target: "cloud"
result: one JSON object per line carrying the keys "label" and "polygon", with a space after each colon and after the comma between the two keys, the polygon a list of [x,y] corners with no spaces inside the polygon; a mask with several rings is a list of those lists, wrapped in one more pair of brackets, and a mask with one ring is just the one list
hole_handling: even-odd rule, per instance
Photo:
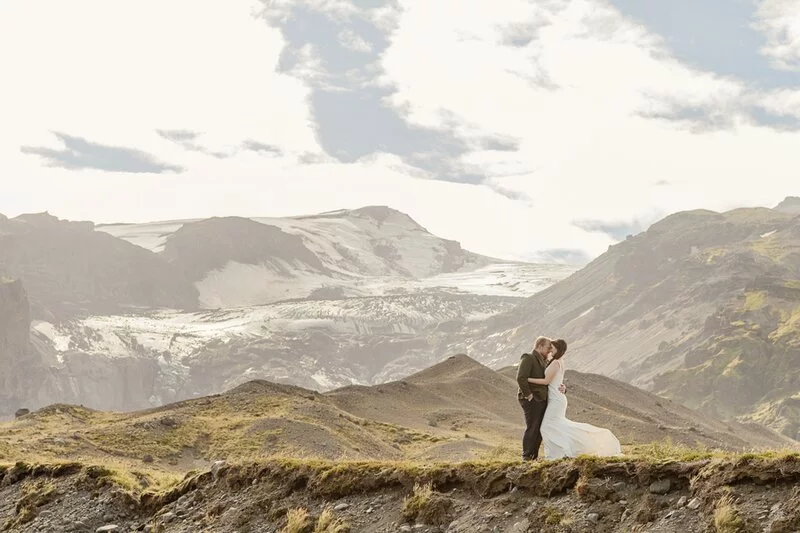
{"label": "cloud", "polygon": [[201,134],[188,130],[169,130],[157,129],[156,131],[159,136],[184,148],[185,150],[199,152],[217,158],[226,158],[231,156],[232,154],[219,151],[213,151],[195,142]]}
{"label": "cloud", "polygon": [[[752,2],[604,0],[498,0],[488,3],[441,0],[237,0],[209,2],[143,0],[121,4],[98,0],[0,2],[0,62],[4,79],[26,79],[26,84],[8,84],[0,101],[0,172],[14,177],[9,194],[0,196],[0,212],[50,211],[66,217],[133,221],[232,214],[293,215],[380,203],[406,211],[432,231],[483,254],[512,259],[581,262],[603,252],[635,223],[644,225],[659,214],[700,207],[718,210],[745,205],[774,205],[793,190],[799,163],[800,73],[773,67],[779,49],[764,54],[770,26],[759,27]],[[172,177],[83,168],[80,181],[64,165],[66,146],[53,146],[50,131],[68,132],[75,138],[101,140],[105,147],[125,147],[187,170]],[[108,202],[87,204],[85,198],[113,182],[117,192]],[[61,166],[45,168],[19,145],[56,158]],[[776,31],[777,42],[791,41],[791,33]]]}
{"label": "cloud", "polygon": [[281,155],[282,151],[278,147],[271,145],[259,142],[254,140],[249,139],[242,142],[242,149],[263,154],[275,156]]}
{"label": "cloud", "polygon": [[[789,157],[784,141],[772,146],[760,125],[772,117],[754,117],[760,96],[744,81],[677,61],[667,40],[603,1],[529,3],[506,0],[494,4],[491,12],[463,3],[408,0],[382,64],[387,82],[399,88],[391,97],[396,109],[412,124],[428,127],[449,127],[463,137],[489,132],[518,140],[519,149],[500,157],[477,148],[459,156],[475,174],[487,176],[483,183],[532,200],[536,210],[539,198],[567,198],[570,211],[583,219],[615,223],[621,211],[643,221],[653,213],[706,205],[715,208],[730,205],[734,195],[749,203],[780,196],[786,173],[771,171],[756,196],[744,194],[747,185],[735,186],[735,192],[723,183],[736,174],[745,184],[751,175],[764,175],[761,162]],[[555,88],[538,86],[527,80],[538,77],[551,80]],[[516,39],[527,33],[531,41],[509,43],[509,27]],[[757,143],[763,156],[755,157],[745,146]],[[556,213],[557,223],[572,224],[573,218]],[[435,35],[433,42],[420,40],[419,35]],[[667,5],[657,15],[668,16]]]}
{"label": "cloud", "polygon": [[533,261],[545,263],[567,264],[574,265],[584,265],[590,262],[592,258],[583,250],[579,249],[557,248],[555,249],[549,249],[538,252],[532,257]]}
{"label": "cloud", "polygon": [[194,141],[200,135],[199,133],[187,130],[156,130],[158,134],[168,140],[178,143],[182,143]]}
{"label": "cloud", "polygon": [[772,66],[779,69],[796,72],[800,71],[800,0],[763,0],[759,5],[756,13],[758,21],[755,27],[763,31],[766,37],[766,44],[761,48],[761,52],[772,60]]}
{"label": "cloud", "polygon": [[184,172],[184,168],[166,163],[160,161],[152,155],[137,149],[105,145],[89,141],[82,138],[58,132],[52,132],[63,145],[65,149],[55,149],[44,147],[23,146],[19,149],[24,154],[40,156],[48,166],[64,168],[70,170],[94,169],[108,172],[137,173],[151,173]]}
{"label": "cloud", "polygon": [[574,225],[588,232],[599,232],[607,235],[616,241],[622,241],[630,235],[635,235],[647,229],[660,216],[656,216],[648,222],[636,220],[630,221],[612,221],[590,220],[575,220]]}
{"label": "cloud", "polygon": [[[428,178],[467,183],[481,183],[484,175],[476,174],[460,157],[469,151],[469,140],[463,138],[448,124],[433,128],[409,124],[391,102],[395,88],[380,81],[380,58],[389,45],[386,22],[399,16],[399,8],[392,2],[357,2],[346,9],[340,4],[328,5],[318,2],[300,2],[282,5],[281,9],[265,11],[264,16],[268,22],[281,30],[286,42],[278,68],[311,84],[313,88],[310,100],[319,142],[327,154],[343,163],[351,163],[378,153],[399,155],[405,163],[423,171]],[[509,149],[508,138],[497,138],[492,149]]]}
{"label": "cloud", "polygon": [[368,53],[372,52],[372,45],[357,34],[351,30],[345,30],[339,34],[340,43],[345,47],[356,52]]}
{"label": "cloud", "polygon": [[512,152],[517,151],[520,147],[519,139],[497,136],[495,137],[488,137],[479,141],[483,149],[495,151],[508,151]]}

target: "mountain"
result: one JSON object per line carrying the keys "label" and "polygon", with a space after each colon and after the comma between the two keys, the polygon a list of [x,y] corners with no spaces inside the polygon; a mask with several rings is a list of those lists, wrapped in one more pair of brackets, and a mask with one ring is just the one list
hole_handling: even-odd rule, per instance
{"label": "mountain", "polygon": [[[420,280],[444,274],[474,271],[486,266],[507,262],[464,251],[457,242],[436,237],[405,214],[384,206],[370,206],[359,209],[335,211],[316,215],[285,218],[254,218],[230,217],[136,225],[101,225],[101,230],[157,253],[192,279],[199,291],[201,304],[211,308],[266,304],[289,299],[374,295],[385,290],[403,291],[401,280]],[[392,287],[381,288],[387,281]]]}
{"label": "mountain", "polygon": [[[427,367],[447,352],[452,332],[515,306],[521,299],[574,272],[569,266],[500,262],[463,250],[458,244],[432,235],[406,215],[382,206],[287,219],[251,219],[235,217],[94,228],[92,224],[61,221],[47,215],[24,216],[2,223],[14,229],[14,268],[8,271],[30,288],[32,357],[43,365],[36,375],[59,376],[42,397],[32,394],[0,405],[5,414],[54,402],[78,403],[97,409],[134,410],[225,391],[258,378],[324,391],[350,384],[378,384]],[[139,290],[147,283],[159,290]]]}
{"label": "mountain", "polygon": [[599,373],[633,383],[716,417],[761,421],[794,438],[800,429],[797,393],[800,382],[800,321],[800,218],[782,211],[756,208],[725,212],[693,211],[674,214],[616,245],[575,274],[530,297],[516,309],[490,317],[483,329],[470,328],[459,348],[470,353],[486,353],[486,360],[502,366],[530,348],[531,341],[539,334],[563,337],[571,342],[566,364],[578,370]]}
{"label": "mountain", "polygon": [[60,220],[46,213],[19,216],[12,219],[0,216],[0,276],[23,279],[32,301],[33,316],[44,319],[54,313],[58,318],[91,313],[118,312],[125,309],[164,307],[182,309],[191,309],[197,306],[197,291],[180,272],[155,254],[95,229],[91,222],[72,222]]}
{"label": "mountain", "polygon": [[800,197],[792,196],[787,197],[776,206],[774,208],[775,210],[786,213],[796,215],[800,214]]}

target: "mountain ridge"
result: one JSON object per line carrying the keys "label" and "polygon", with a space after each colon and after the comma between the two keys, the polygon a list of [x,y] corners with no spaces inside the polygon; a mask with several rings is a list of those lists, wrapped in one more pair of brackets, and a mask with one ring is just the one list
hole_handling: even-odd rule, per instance
{"label": "mountain ridge", "polygon": [[[676,213],[656,223],[646,231],[618,243],[581,270],[525,300],[519,307],[489,318],[484,329],[468,332],[469,338],[458,347],[470,353],[487,353],[486,359],[499,367],[511,361],[512,354],[528,350],[530,340],[541,334],[569,338],[572,362],[577,370],[600,373],[639,385],[718,417],[766,421],[789,436],[797,437],[798,412],[791,399],[797,383],[793,365],[797,333],[794,311],[800,304],[799,294],[792,289],[800,277],[800,216],[764,208],[741,208],[721,213],[705,210]],[[748,400],[734,403],[730,394],[746,391]],[[729,365],[740,365],[738,371],[726,370]],[[750,359],[740,352],[753,349]],[[780,390],[784,397],[775,397],[775,390]]]}

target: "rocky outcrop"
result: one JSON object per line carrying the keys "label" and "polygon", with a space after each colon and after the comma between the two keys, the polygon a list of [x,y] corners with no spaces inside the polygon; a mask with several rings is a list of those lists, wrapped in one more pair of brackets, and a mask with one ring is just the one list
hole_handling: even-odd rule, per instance
{"label": "rocky outcrop", "polygon": [[23,280],[31,298],[34,317],[39,318],[52,312],[61,317],[87,313],[113,312],[132,307],[149,307],[194,308],[197,304],[197,291],[189,281],[176,269],[154,253],[94,229],[92,222],[68,222],[44,213],[0,220],[0,274]]}
{"label": "rocky outcrop", "polygon": [[775,210],[790,214],[800,214],[800,197],[792,196],[788,196],[782,201],[774,208]]}
{"label": "rocky outcrop", "polygon": [[20,408],[29,407],[32,401],[49,377],[30,341],[30,308],[25,290],[20,280],[0,280],[0,366],[3,370],[0,374],[0,416],[5,417],[13,414]]}

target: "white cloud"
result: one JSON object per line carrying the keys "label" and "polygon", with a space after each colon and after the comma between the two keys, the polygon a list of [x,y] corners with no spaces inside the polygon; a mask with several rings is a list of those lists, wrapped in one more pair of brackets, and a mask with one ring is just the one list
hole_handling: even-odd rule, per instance
{"label": "white cloud", "polygon": [[[578,217],[617,220],[621,218],[651,220],[673,210],[698,207],[719,208],[736,205],[772,204],[788,192],[790,169],[800,163],[800,154],[788,148],[787,142],[797,142],[800,137],[749,126],[737,114],[742,99],[750,98],[740,82],[693,70],[670,57],[659,41],[600,1],[585,0],[536,4],[513,0],[497,0],[489,11],[476,2],[405,0],[399,27],[384,58],[385,77],[399,88],[394,101],[399,109],[408,109],[408,120],[434,128],[455,117],[472,133],[497,133],[521,139],[521,150],[514,154],[474,152],[463,158],[490,175],[504,176],[491,179],[492,186],[526,195],[558,225]],[[736,130],[694,134],[676,122],[641,118],[684,108],[707,108],[727,115]],[[537,37],[525,47],[505,47],[504,33],[512,27],[517,37],[527,21]],[[598,249],[576,234],[575,247]],[[529,81],[544,77],[549,83],[536,85]]]}
{"label": "white cloud", "polygon": [[761,95],[757,101],[759,106],[776,115],[786,115],[800,117],[800,91],[789,89],[780,89]]}
{"label": "white cloud", "polygon": [[339,35],[340,42],[346,47],[355,51],[368,53],[372,51],[372,46],[360,36],[351,30],[346,30]]}
{"label": "white cloud", "polygon": [[800,70],[800,0],[760,0],[756,15],[758,19],[756,27],[765,33],[767,41],[761,52],[773,59],[773,65],[777,68],[788,70]]}
{"label": "white cloud", "polygon": [[246,139],[254,139],[294,152],[319,150],[305,99],[309,90],[298,80],[274,72],[283,43],[280,33],[252,15],[260,4],[246,0],[212,2],[143,0],[125,3],[91,0],[27,2],[23,0],[8,0],[0,3],[0,62],[4,84],[0,113],[4,118],[0,131],[1,149],[14,151],[14,145],[49,144],[51,130],[61,131],[103,143],[129,145],[190,164],[194,156],[177,152],[155,133],[155,129],[186,129],[204,133],[203,139],[212,151],[226,151]]}
{"label": "white cloud", "polygon": [[[484,186],[437,181],[393,156],[376,153],[352,164],[340,164],[321,150],[309,102],[311,88],[325,85],[327,74],[312,43],[301,50],[298,65],[289,75],[275,72],[284,43],[281,33],[264,21],[289,15],[290,0],[209,2],[144,0],[122,4],[99,0],[0,1],[0,75],[5,82],[0,103],[0,179],[7,194],[0,196],[0,211],[8,215],[47,209],[60,217],[111,222],[225,215],[280,216],[383,203],[407,212],[430,230],[478,252],[508,258],[528,258],[543,250],[560,249],[599,254],[613,241],[605,234],[578,229],[572,221],[650,221],[674,210],[699,207],[722,209],[743,205],[773,205],[792,190],[800,160],[799,134],[753,126],[739,114],[742,101],[789,113],[800,108],[795,92],[754,95],[740,82],[691,69],[668,55],[661,40],[599,0],[464,2],[460,0],[402,0],[402,10],[381,7],[368,14],[391,34],[391,47],[381,55],[381,86],[398,88],[389,102],[412,123],[452,133],[474,147],[459,161],[471,172],[489,176]],[[20,146],[60,148],[51,131],[59,131],[98,143],[139,149],[187,171],[178,175],[126,174],[44,168],[36,157],[20,153]],[[712,109],[730,121],[731,129],[693,133],[678,121],[642,117],[679,113],[684,109]],[[225,159],[186,149],[158,135],[156,129],[197,131],[203,150],[234,155]],[[304,0],[304,5],[344,20],[358,11],[345,0]],[[245,140],[275,147],[275,157],[237,149]],[[503,150],[484,140],[497,137],[519,145],[518,150]],[[340,35],[349,45],[365,47],[356,33]]]}

